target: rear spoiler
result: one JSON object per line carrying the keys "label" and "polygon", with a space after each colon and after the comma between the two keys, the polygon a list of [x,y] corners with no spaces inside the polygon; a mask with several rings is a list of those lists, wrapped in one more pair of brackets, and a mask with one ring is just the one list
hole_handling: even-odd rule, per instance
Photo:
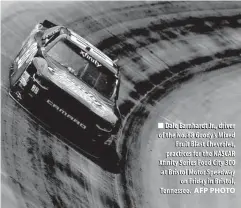
{"label": "rear spoiler", "polygon": [[44,20],[42,24],[44,27],[49,28],[53,27],[58,26],[58,25],[47,20]]}

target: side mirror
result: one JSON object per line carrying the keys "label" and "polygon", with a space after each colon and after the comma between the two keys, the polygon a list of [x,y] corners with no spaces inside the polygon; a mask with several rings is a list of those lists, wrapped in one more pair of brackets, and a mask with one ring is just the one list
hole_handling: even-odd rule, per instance
{"label": "side mirror", "polygon": [[41,75],[47,72],[48,74],[49,68],[48,70],[48,65],[46,60],[40,57],[36,57],[33,59],[33,63],[36,69],[37,69],[37,73],[40,75]]}
{"label": "side mirror", "polygon": [[114,60],[113,63],[115,64],[120,60],[118,58]]}

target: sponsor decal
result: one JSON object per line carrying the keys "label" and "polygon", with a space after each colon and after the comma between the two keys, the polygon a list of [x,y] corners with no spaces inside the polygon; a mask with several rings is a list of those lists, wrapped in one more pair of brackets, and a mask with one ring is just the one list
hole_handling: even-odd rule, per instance
{"label": "sponsor decal", "polygon": [[33,85],[31,89],[32,92],[36,94],[38,94],[39,90],[39,88],[35,85]]}
{"label": "sponsor decal", "polygon": [[34,43],[29,47],[31,48],[25,49],[24,49],[25,51],[21,57],[17,57],[16,60],[16,61],[19,69],[23,64],[24,62],[28,63],[30,61],[37,51],[37,44],[36,42]]}
{"label": "sponsor decal", "polygon": [[26,86],[30,76],[25,70],[24,72],[20,78],[20,80],[19,80],[23,87],[24,86],[25,87]]}
{"label": "sponsor decal", "polygon": [[54,108],[60,113],[70,120],[75,123],[83,129],[86,129],[86,126],[73,116],[71,115],[63,109],[61,108],[56,104],[52,101],[48,99],[47,102],[50,106]]}
{"label": "sponsor decal", "polygon": [[17,98],[20,100],[22,100],[22,96],[20,92],[18,91],[15,92]]}
{"label": "sponsor decal", "polygon": [[85,48],[87,46],[88,46],[92,49],[95,54],[99,56],[107,62],[108,64],[113,65],[113,61],[105,54],[101,51],[86,40],[77,34],[72,31],[71,32],[72,35],[70,36],[71,40]]}
{"label": "sponsor decal", "polygon": [[[87,42],[85,39],[81,38],[81,41],[79,38],[81,37],[76,36],[75,32],[74,35],[71,35],[70,39],[74,42],[78,44],[79,45],[81,45],[81,47],[86,47],[86,45],[87,45],[92,48],[94,48],[94,46]],[[81,49],[80,54],[83,58],[87,59],[92,62],[92,63],[96,65],[96,67],[100,67],[103,65],[101,64],[95,59],[86,52],[82,50]]]}
{"label": "sponsor decal", "polygon": [[86,52],[81,50],[80,53],[80,54],[82,57],[87,59],[96,65],[96,67],[101,67],[102,65],[96,60],[92,57]]}

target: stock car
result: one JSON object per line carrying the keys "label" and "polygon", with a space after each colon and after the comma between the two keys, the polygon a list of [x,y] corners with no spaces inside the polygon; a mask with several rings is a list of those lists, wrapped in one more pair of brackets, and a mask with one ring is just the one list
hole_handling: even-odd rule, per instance
{"label": "stock car", "polygon": [[37,24],[23,44],[20,51],[15,58],[10,67],[10,89],[9,94],[20,106],[33,115],[34,109],[43,115],[52,114],[47,119],[52,119],[52,123],[57,123],[63,121],[61,128],[68,128],[69,132],[76,131],[80,140],[90,140],[94,143],[106,145],[110,145],[116,138],[121,125],[121,117],[117,103],[120,85],[120,71],[116,61],[110,58],[82,37],[67,27],[57,25],[45,19],[42,23]]}

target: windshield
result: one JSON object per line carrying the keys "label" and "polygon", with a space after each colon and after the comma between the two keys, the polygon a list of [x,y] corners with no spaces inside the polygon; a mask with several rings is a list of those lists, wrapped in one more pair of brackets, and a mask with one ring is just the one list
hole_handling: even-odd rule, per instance
{"label": "windshield", "polygon": [[49,50],[47,54],[56,61],[67,68],[69,71],[71,73],[84,82],[92,88],[99,92],[100,94],[109,99],[111,98],[116,84],[116,79],[113,73],[103,66],[96,60],[83,51],[78,47],[69,41],[65,39],[59,41]]}

